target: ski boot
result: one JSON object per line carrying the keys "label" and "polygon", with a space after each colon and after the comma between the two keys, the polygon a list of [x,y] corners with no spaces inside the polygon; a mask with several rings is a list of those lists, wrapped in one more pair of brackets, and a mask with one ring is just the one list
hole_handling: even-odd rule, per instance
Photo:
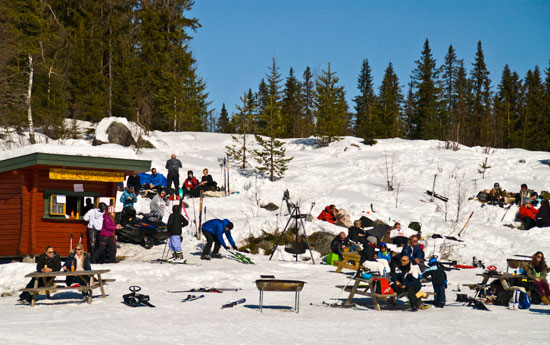
{"label": "ski boot", "polygon": [[201,260],[209,260],[207,261],[211,260],[211,257],[209,255],[206,254],[201,256]]}
{"label": "ski boot", "polygon": [[170,262],[177,263],[184,263],[185,261],[181,252],[175,252],[174,257],[174,259]]}
{"label": "ski boot", "polygon": [[218,253],[214,253],[213,255],[212,253],[212,258],[219,259],[221,259],[223,256],[222,255]]}

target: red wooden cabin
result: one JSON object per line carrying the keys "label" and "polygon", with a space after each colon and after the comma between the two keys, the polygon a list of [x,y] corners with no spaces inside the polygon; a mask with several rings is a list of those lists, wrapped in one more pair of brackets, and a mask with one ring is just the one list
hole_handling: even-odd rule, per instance
{"label": "red wooden cabin", "polygon": [[78,242],[82,233],[84,237],[82,241],[87,246],[86,222],[81,219],[85,210],[85,202],[92,202],[95,208],[100,199],[114,205],[118,183],[124,181],[126,175],[150,170],[151,161],[140,160],[42,153],[32,153],[0,161],[0,257],[31,257],[43,253],[46,245],[52,245],[60,256],[68,256],[71,233],[73,234],[73,245]]}

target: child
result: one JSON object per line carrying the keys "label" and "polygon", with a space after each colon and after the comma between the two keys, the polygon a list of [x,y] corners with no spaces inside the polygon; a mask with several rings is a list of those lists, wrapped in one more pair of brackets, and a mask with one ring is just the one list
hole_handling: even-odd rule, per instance
{"label": "child", "polygon": [[383,242],[381,242],[379,246],[378,259],[383,259],[388,261],[388,263],[391,262],[391,255],[387,248],[387,244]]}
{"label": "child", "polygon": [[174,205],[172,209],[173,213],[169,217],[167,225],[167,229],[170,234],[169,245],[169,249],[174,252],[172,262],[184,262],[181,245],[181,240],[182,228],[188,225],[188,221],[181,213],[182,207],[179,205]]}
{"label": "child", "polygon": [[429,260],[429,267],[422,274],[423,277],[426,278],[430,276],[435,294],[434,302],[434,306],[439,308],[443,308],[445,304],[445,290],[447,286],[447,277],[445,272],[442,266],[438,262],[437,258],[434,257]]}

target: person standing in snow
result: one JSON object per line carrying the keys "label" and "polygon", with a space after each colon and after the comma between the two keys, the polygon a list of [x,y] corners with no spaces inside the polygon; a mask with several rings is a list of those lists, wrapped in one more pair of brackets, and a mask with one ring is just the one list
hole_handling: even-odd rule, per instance
{"label": "person standing in snow", "polygon": [[[44,253],[39,256],[36,261],[37,262],[36,271],[39,272],[44,272],[61,271],[61,259],[56,253],[52,246],[47,246]],[[31,303],[31,296],[29,292],[25,291],[19,295],[19,300],[24,302]],[[33,288],[35,283],[36,278],[32,278],[28,284],[27,284],[26,288]],[[44,279],[38,279],[38,287],[44,286]]]}
{"label": "person standing in snow", "polygon": [[168,201],[166,197],[166,191],[161,189],[160,193],[156,194],[153,198],[150,204],[150,215],[154,217],[157,217],[160,222],[163,218],[166,210],[166,208],[168,205]]}
{"label": "person standing in snow", "polygon": [[187,219],[181,214],[182,208],[180,205],[174,205],[172,209],[173,211],[171,215],[169,216],[167,224],[167,230],[170,234],[169,244],[169,248],[173,253],[173,262],[182,262],[184,261],[182,252],[181,243],[182,228],[188,225]]}
{"label": "person standing in snow", "polygon": [[392,275],[392,281],[391,288],[398,294],[403,293],[407,293],[410,303],[411,311],[418,311],[419,302],[416,294],[421,290],[421,273],[418,266],[412,264],[409,257],[405,255],[403,255],[400,260],[400,264],[395,274]]}
{"label": "person standing in snow", "polygon": [[88,211],[83,217],[84,220],[88,222],[87,228],[88,230],[88,247],[91,254],[93,255],[98,245],[99,239],[99,232],[101,231],[103,224],[103,216],[107,209],[107,205],[102,202],[98,204],[98,208],[94,208]]}
{"label": "person standing in snow", "polygon": [[434,302],[434,306],[442,309],[445,305],[445,290],[447,287],[447,277],[444,269],[438,262],[437,258],[434,257],[429,260],[429,267],[422,274],[422,278],[426,278],[431,277],[432,284],[435,295]]}
{"label": "person standing in snow", "polygon": [[115,223],[115,210],[114,206],[109,206],[108,211],[103,214],[103,224],[101,232],[99,234],[99,245],[92,258],[92,263],[116,263],[116,246],[114,237],[116,230],[121,228],[121,225]]}
{"label": "person standing in snow", "polygon": [[[222,255],[218,253],[221,245],[224,249],[229,250],[223,238],[224,234],[234,250],[237,250],[237,248],[231,234],[231,230],[233,229],[233,223],[226,219],[213,219],[206,222],[202,225],[202,232],[206,238],[207,242],[203,250],[201,258],[203,260],[209,260],[212,258],[222,258]],[[209,254],[213,243],[215,242],[211,257]]]}
{"label": "person standing in snow", "polygon": [[182,168],[182,164],[180,160],[176,158],[176,154],[172,154],[171,159],[167,160],[165,168],[168,170],[166,188],[171,189],[172,184],[174,184],[174,188],[171,194],[178,193],[180,187],[179,182],[179,169]]}

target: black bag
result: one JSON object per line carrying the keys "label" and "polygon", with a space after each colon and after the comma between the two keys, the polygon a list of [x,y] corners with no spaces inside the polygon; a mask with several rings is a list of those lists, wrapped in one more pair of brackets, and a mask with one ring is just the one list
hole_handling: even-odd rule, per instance
{"label": "black bag", "polygon": [[481,192],[478,193],[477,196],[476,196],[479,201],[481,201],[485,202],[489,200],[489,194],[486,193],[481,191]]}

